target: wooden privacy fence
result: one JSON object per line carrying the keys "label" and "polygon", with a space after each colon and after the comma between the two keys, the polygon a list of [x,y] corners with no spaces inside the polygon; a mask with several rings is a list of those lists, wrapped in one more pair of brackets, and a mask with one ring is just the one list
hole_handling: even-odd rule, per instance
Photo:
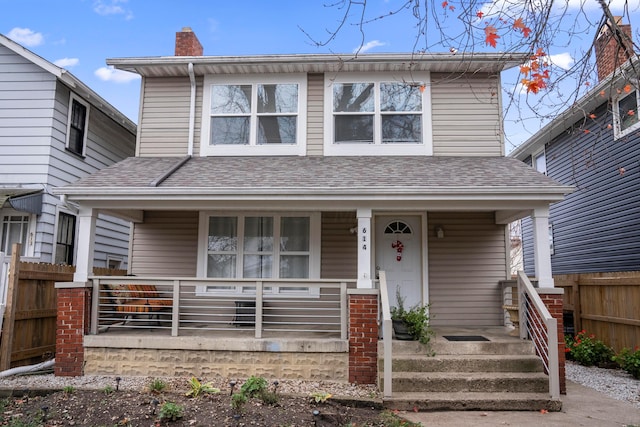
{"label": "wooden privacy fence", "polygon": [[555,286],[564,288],[564,310],[572,313],[576,332],[584,330],[600,339],[618,351],[625,347],[634,348],[640,344],[640,272],[615,272],[613,273],[592,273],[561,275],[554,276]]}
{"label": "wooden privacy fence", "polygon": [[[20,247],[13,246],[8,281],[6,288],[6,305],[0,338],[0,371],[14,367],[38,363],[54,356],[56,344],[57,312],[57,303],[55,282],[65,282],[72,281],[75,267],[71,266],[40,263],[19,262]],[[96,274],[108,275],[115,274],[122,275],[127,273],[120,270],[111,270],[100,268],[94,268]]]}

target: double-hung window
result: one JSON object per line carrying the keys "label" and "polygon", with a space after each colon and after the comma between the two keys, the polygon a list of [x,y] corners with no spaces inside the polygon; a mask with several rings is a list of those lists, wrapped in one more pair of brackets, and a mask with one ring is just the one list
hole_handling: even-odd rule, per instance
{"label": "double-hung window", "polygon": [[76,217],[73,215],[62,212],[60,212],[58,218],[58,228],[56,236],[56,244],[55,263],[58,264],[74,265]]}
{"label": "double-hung window", "polygon": [[15,213],[5,214],[1,217],[2,221],[0,233],[0,252],[3,252],[8,255],[12,255],[12,248],[13,244],[18,243],[22,244],[20,256],[24,256],[29,253],[28,248],[29,242],[28,238],[30,229],[30,215],[20,213],[16,211]]}
{"label": "double-hung window", "polygon": [[[204,221],[206,232],[206,254],[203,258],[203,270],[207,278],[226,279],[307,279],[319,276],[317,264],[317,255],[319,219],[317,214],[302,215],[298,214],[254,215],[248,214],[238,216],[216,215],[207,215]],[[206,286],[206,291],[224,294],[243,294],[255,292],[255,285],[229,282]],[[294,286],[266,286],[264,292],[278,295],[292,294],[303,295],[313,295],[309,287]]]}
{"label": "double-hung window", "polygon": [[71,93],[69,105],[69,113],[67,127],[67,149],[76,154],[83,156],[85,155],[85,151],[87,136],[87,131],[89,115],[89,106]]}
{"label": "double-hung window", "polygon": [[637,88],[627,93],[623,94],[615,100],[613,112],[614,114],[614,127],[615,137],[619,138],[624,136],[635,130],[640,129],[640,123],[638,115],[640,114],[639,108],[640,102],[640,92]]}
{"label": "double-hung window", "polygon": [[431,154],[431,135],[429,73],[408,76],[385,74],[355,74],[345,73],[325,82],[325,154],[333,155],[384,155]]}
{"label": "double-hung window", "polygon": [[205,95],[203,117],[203,143],[201,149],[201,155],[299,155],[304,154],[306,133],[306,80],[304,75],[285,75],[275,76],[245,76],[234,78],[222,76],[210,76],[205,79]]}

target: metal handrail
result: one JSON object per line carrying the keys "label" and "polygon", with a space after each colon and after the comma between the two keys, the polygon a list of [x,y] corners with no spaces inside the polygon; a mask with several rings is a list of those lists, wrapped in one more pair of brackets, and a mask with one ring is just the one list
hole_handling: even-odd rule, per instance
{"label": "metal handrail", "polygon": [[[241,279],[235,280],[180,277],[96,276],[88,278],[93,282],[91,317],[91,333],[96,335],[99,331],[114,328],[128,329],[145,328],[170,330],[172,336],[179,336],[183,330],[217,331],[232,330],[233,326],[249,326],[255,331],[255,338],[261,339],[264,331],[275,331],[286,332],[307,330],[320,333],[330,332],[344,340],[348,339],[348,314],[347,287],[356,285],[354,280],[314,279]],[[207,294],[205,287],[210,286],[223,286],[240,285],[250,292],[226,294],[214,293]],[[142,293],[137,289],[132,291],[117,285],[155,285],[137,300],[131,295]],[[301,288],[309,288],[309,296],[285,292],[287,288]],[[285,290],[282,294],[268,293],[276,287]],[[155,316],[156,322],[151,322]]]}
{"label": "metal handrail", "polygon": [[545,366],[549,379],[549,394],[552,399],[558,399],[560,395],[559,366],[558,349],[557,320],[553,318],[527,276],[520,270],[517,277],[520,330],[520,338],[525,339],[530,338],[534,344],[537,353],[541,358]]}
{"label": "metal handrail", "polygon": [[385,271],[379,271],[380,295],[380,299],[382,318],[383,340],[383,355],[384,359],[383,366],[383,393],[385,398],[392,397],[392,324],[387,286],[386,275]]}

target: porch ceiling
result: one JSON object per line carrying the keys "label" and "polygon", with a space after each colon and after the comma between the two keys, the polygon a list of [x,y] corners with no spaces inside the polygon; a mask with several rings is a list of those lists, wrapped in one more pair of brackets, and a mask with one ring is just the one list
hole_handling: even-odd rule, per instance
{"label": "porch ceiling", "polygon": [[302,201],[353,201],[404,202],[402,208],[410,207],[410,202],[443,201],[450,203],[486,203],[486,209],[509,209],[496,203],[502,201],[523,201],[540,204],[561,200],[572,188],[561,184],[539,173],[518,160],[505,157],[408,157],[356,156],[352,157],[326,156],[311,157],[279,156],[257,157],[145,157],[129,158],[69,185],[54,190],[56,194],[66,194],[70,200],[90,202],[105,201],[127,201],[130,208],[144,208],[146,204],[153,203],[159,207],[163,203],[183,202],[182,208],[195,208],[198,202],[211,201],[234,201],[238,202],[263,201],[297,202]]}

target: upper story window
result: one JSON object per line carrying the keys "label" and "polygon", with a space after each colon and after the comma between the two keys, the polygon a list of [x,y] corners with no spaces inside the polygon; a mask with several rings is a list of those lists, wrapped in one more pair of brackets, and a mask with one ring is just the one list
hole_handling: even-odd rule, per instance
{"label": "upper story window", "polygon": [[636,89],[618,98],[614,101],[614,127],[615,137],[619,138],[624,136],[635,130],[640,128],[640,124],[638,114],[640,114],[638,107],[640,104],[640,92]]}
{"label": "upper story window", "polygon": [[67,149],[79,155],[84,156],[85,152],[89,114],[89,108],[88,104],[71,94],[67,128]]}
{"label": "upper story window", "polygon": [[401,75],[381,73],[373,74],[347,74],[325,77],[325,154],[334,155],[414,155],[419,154],[428,155],[432,154],[431,133],[431,115],[429,81],[429,73],[418,73],[410,75]]}
{"label": "upper story window", "polygon": [[537,153],[532,156],[532,160],[533,166],[537,171],[546,175],[547,174],[546,161],[545,151],[544,150],[538,153]]}
{"label": "upper story window", "polygon": [[234,77],[228,76],[209,76],[205,78],[205,91],[203,117],[201,155],[304,155],[306,147],[306,79],[304,75],[292,75],[267,76],[258,75]]}

